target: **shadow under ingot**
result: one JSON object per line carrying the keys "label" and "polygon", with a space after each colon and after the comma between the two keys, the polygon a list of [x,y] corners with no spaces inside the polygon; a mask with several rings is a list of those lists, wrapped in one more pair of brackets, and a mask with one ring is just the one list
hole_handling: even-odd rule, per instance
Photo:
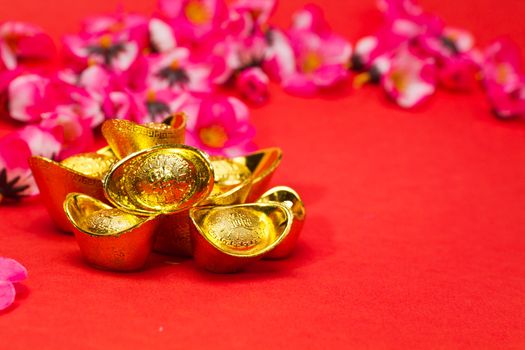
{"label": "shadow under ingot", "polygon": [[239,271],[249,264],[260,259],[282,242],[290,232],[293,218],[293,214],[289,208],[278,203],[251,203],[229,206],[208,207],[194,208],[190,210],[190,217],[192,221],[191,232],[194,259],[197,265],[212,272],[221,273],[229,273]]}
{"label": "shadow under ingot", "polygon": [[206,198],[212,190],[213,184],[213,168],[207,156],[201,151],[186,145],[160,145],[134,153],[122,159],[113,166],[103,180],[105,194],[109,201],[118,208],[133,214],[142,215],[171,214],[184,211]]}
{"label": "shadow under ingot", "polygon": [[288,257],[292,252],[296,244],[303,226],[306,215],[306,212],[304,204],[296,191],[286,186],[277,186],[265,192],[257,201],[259,203],[269,203],[276,202],[288,207],[293,212],[293,222],[290,232],[283,241],[265,256],[265,259],[278,259]]}
{"label": "shadow under ingot", "polygon": [[249,202],[255,201],[268,187],[273,174],[280,164],[282,157],[282,153],[281,148],[273,147],[271,148],[263,149],[247,155],[231,158],[235,163],[242,164],[246,166],[250,170],[252,178],[252,187],[247,200]]}
{"label": "shadow under ingot", "polygon": [[166,119],[163,123],[149,123],[142,125],[126,120],[115,119],[107,120],[103,123],[101,131],[112,150],[119,159],[123,158],[130,154],[159,145],[170,145],[183,144],[185,139],[185,134],[186,118],[184,113],[178,113]]}
{"label": "shadow under ingot", "polygon": [[61,162],[57,162],[40,156],[34,156],[30,158],[29,163],[37,185],[39,189],[41,198],[55,225],[62,231],[71,232],[73,228],[63,212],[63,203],[68,193],[75,192],[84,193],[100,200],[105,201],[102,179],[116,159],[107,154],[91,153],[84,153],[67,158]]}
{"label": "shadow under ingot", "polygon": [[127,213],[112,207],[92,197],[78,193],[70,193],[66,198],[63,205],[64,211],[68,219],[74,227],[73,231],[83,257],[90,264],[100,268],[119,271],[130,271],[139,269],[143,267],[152,249],[155,228],[158,222],[154,216],[142,217]]}
{"label": "shadow under ingot", "polygon": [[[251,172],[242,164],[236,163],[229,159],[223,158],[212,157],[211,160],[214,172],[214,182],[212,191],[208,197],[195,205],[204,206],[230,205],[244,203],[249,193],[251,186]],[[192,257],[192,246],[190,236],[190,226],[189,209],[182,212],[169,215],[163,215],[160,219],[160,223],[157,231],[154,249],[156,252],[183,257]]]}

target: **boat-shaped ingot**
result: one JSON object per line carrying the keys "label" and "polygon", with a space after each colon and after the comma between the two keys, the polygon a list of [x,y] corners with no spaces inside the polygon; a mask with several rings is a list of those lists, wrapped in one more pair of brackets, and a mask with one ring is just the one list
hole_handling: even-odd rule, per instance
{"label": "boat-shaped ingot", "polygon": [[262,195],[266,190],[268,188],[273,174],[279,165],[282,158],[282,152],[280,148],[274,147],[272,148],[263,149],[247,155],[232,158],[233,161],[244,165],[249,169],[252,174],[252,187],[249,195],[247,199],[248,203],[254,201]]}
{"label": "boat-shaped ingot", "polygon": [[284,240],[276,247],[265,256],[265,258],[274,259],[284,258],[290,255],[295,247],[304,223],[306,212],[304,204],[296,191],[286,186],[277,186],[265,192],[257,202],[262,203],[266,203],[277,202],[290,208],[293,214],[293,223],[290,232]]}
{"label": "boat-shaped ingot", "polygon": [[102,133],[111,148],[118,158],[123,158],[130,154],[159,145],[168,145],[183,144],[185,139],[186,116],[182,113],[178,113],[166,119],[164,123],[149,123],[142,125],[126,120],[113,119],[105,121],[102,126]]}
{"label": "boat-shaped ingot", "polygon": [[293,216],[289,208],[278,203],[252,203],[229,206],[207,207],[194,208],[190,210],[190,217],[192,221],[191,232],[194,259],[197,265],[210,271],[218,273],[229,273],[241,270],[248,264],[260,259],[282,242],[290,232]]}
{"label": "boat-shaped ingot", "polygon": [[[236,163],[231,160],[226,158],[212,157],[211,160],[214,172],[214,183],[212,191],[208,198],[199,203],[198,206],[219,205],[230,205],[244,203],[249,193],[251,186],[251,173],[247,167],[240,163]],[[160,219],[154,250],[161,253],[183,257],[192,257],[192,249],[190,235],[190,226],[189,209],[180,213],[168,215],[163,215]]]}
{"label": "boat-shaped ingot", "polygon": [[117,159],[107,155],[95,153],[85,153],[70,157],[60,162],[54,161],[43,157],[35,156],[30,158],[29,163],[34,177],[40,192],[40,196],[52,219],[56,226],[62,231],[71,232],[73,228],[63,212],[63,203],[68,193],[75,192],[84,193],[100,200],[105,200],[103,188],[101,180],[116,160]]}
{"label": "boat-shaped ingot", "polygon": [[139,269],[143,267],[152,249],[155,228],[158,222],[154,216],[142,217],[131,214],[112,207],[98,200],[86,195],[78,193],[70,193],[64,202],[64,211],[74,228],[73,231],[83,257],[90,264],[100,268],[119,271],[130,271]]}
{"label": "boat-shaped ingot", "polygon": [[207,198],[213,187],[213,168],[207,156],[202,152],[192,147],[184,145],[162,145],[134,153],[124,158],[115,164],[104,178],[104,191],[109,201],[118,208],[136,215],[172,214],[186,210]]}

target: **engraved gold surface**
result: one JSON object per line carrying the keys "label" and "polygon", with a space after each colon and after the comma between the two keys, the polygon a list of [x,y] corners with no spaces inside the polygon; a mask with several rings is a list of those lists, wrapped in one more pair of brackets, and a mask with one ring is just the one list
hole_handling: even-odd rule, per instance
{"label": "engraved gold surface", "polygon": [[112,150],[118,158],[123,158],[132,153],[159,145],[170,145],[183,144],[185,137],[185,114],[179,113],[167,119],[166,123],[149,123],[146,125],[142,125],[129,121],[116,119],[106,120],[102,126],[102,133]]}
{"label": "engraved gold surface", "polygon": [[143,266],[152,248],[154,231],[158,222],[154,216],[148,217],[142,217],[133,215],[112,207],[92,197],[78,193],[70,193],[66,198],[63,205],[64,211],[74,228],[74,233],[81,252],[84,258],[91,264],[104,269],[128,271],[137,269]]}
{"label": "engraved gold surface", "polygon": [[283,258],[289,256],[292,252],[296,244],[303,226],[306,215],[306,209],[298,193],[291,188],[286,186],[277,186],[265,192],[257,202],[264,203],[278,202],[290,208],[293,214],[293,223],[289,234],[282,242],[266,255],[265,258],[274,259]]}
{"label": "engraved gold surface", "polygon": [[[198,204],[199,206],[214,205],[227,205],[243,203],[247,196],[251,187],[251,173],[243,164],[233,163],[230,159],[216,157],[211,159],[214,172],[214,183],[212,191],[209,196]],[[190,227],[189,210],[178,213],[162,216],[156,235],[156,241],[154,245],[154,251],[162,253],[182,257],[191,257],[192,253],[190,235]]]}
{"label": "engraved gold surface", "polygon": [[249,263],[260,259],[277,246],[284,240],[289,233],[293,215],[290,209],[278,203],[251,203],[228,206],[194,208],[190,210],[190,217],[193,224],[191,228],[194,258],[198,266],[214,272],[234,272],[240,270]]}
{"label": "engraved gold surface", "polygon": [[61,231],[71,232],[73,228],[65,216],[63,209],[63,203],[68,193],[73,192],[79,192],[87,194],[100,200],[105,200],[101,178],[105,170],[116,160],[108,155],[94,153],[78,154],[59,163],[43,157],[35,156],[30,158],[29,163],[34,177],[40,192],[40,196],[54,223]]}
{"label": "engraved gold surface", "polygon": [[118,162],[107,175],[104,180],[104,190],[108,199],[117,207],[131,213],[141,215],[148,215],[160,213],[174,213],[182,211],[191,207],[208,197],[213,187],[213,168],[206,155],[197,149],[185,145],[169,146],[161,145],[132,154]]}
{"label": "engraved gold surface", "polygon": [[89,177],[98,179],[102,179],[109,170],[114,162],[116,161],[116,158],[112,158],[102,154],[94,153],[85,153],[72,156],[61,161],[62,165]]}
{"label": "engraved gold surface", "polygon": [[249,195],[247,199],[248,202],[255,201],[267,188],[271,180],[272,175],[278,167],[282,159],[282,152],[280,148],[274,147],[272,148],[263,149],[247,155],[233,158],[231,160],[239,164],[246,166],[250,171],[252,175],[252,187]]}

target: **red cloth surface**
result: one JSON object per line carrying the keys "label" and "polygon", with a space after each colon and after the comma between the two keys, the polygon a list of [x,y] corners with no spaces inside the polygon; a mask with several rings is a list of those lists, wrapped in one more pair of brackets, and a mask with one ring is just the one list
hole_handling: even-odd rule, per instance
{"label": "red cloth surface", "polygon": [[[439,91],[429,103],[415,111],[403,111],[388,102],[378,88],[349,89],[310,100],[288,96],[273,86],[270,104],[252,110],[259,146],[281,146],[285,157],[272,183],[292,186],[303,196],[309,214],[295,255],[286,261],[259,261],[242,274],[218,275],[198,270],[191,260],[179,261],[155,254],[143,272],[119,274],[92,269],[83,262],[73,237],[56,232],[44,209],[36,199],[11,206],[0,206],[0,255],[15,258],[27,267],[30,278],[20,286],[15,306],[0,314],[0,349],[150,349],[193,348],[232,349],[295,348],[299,349],[412,348],[525,348],[525,123],[494,120],[482,92],[464,95]],[[421,0],[426,9],[440,13],[448,23],[471,30],[482,46],[500,34],[508,34],[525,49],[525,3],[521,0]],[[76,1],[0,0],[0,20],[11,19],[29,20],[42,26],[55,37],[76,30],[83,16],[114,10],[120,1]],[[381,21],[372,1],[324,1],[320,2],[334,28],[352,40],[371,32]],[[282,1],[273,22],[288,25],[290,13],[301,5],[302,1]],[[155,7],[150,0],[125,3],[123,8],[148,13]],[[14,127],[3,121],[0,135]]]}

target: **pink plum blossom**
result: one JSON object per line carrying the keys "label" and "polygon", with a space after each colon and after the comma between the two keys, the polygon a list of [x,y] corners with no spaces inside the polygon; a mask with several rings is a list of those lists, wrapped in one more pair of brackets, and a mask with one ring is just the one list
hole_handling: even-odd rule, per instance
{"label": "pink plum blossom", "polygon": [[496,41],[486,49],[482,66],[483,82],[490,103],[496,116],[506,119],[525,116],[525,75],[520,60],[519,51],[515,44],[507,39],[501,39]]}
{"label": "pink plum blossom", "polygon": [[291,43],[294,50],[296,67],[293,73],[283,78],[282,82],[285,90],[292,93],[303,95],[309,95],[316,92],[321,88],[327,88],[335,85],[343,80],[347,77],[347,67],[351,53],[351,46],[346,40],[334,34],[322,37],[313,32],[304,30],[294,30],[289,33]]}
{"label": "pink plum blossom", "polygon": [[39,28],[31,24],[20,22],[11,21],[0,24],[0,65],[10,70],[15,69],[19,63],[27,61],[50,60],[54,55],[56,50],[52,39]]}
{"label": "pink plum blossom", "polygon": [[53,159],[57,159],[62,149],[63,133],[61,129],[57,126],[50,126],[44,127],[37,125],[28,125],[14,132],[18,137],[26,142],[30,149],[31,155],[35,155]]}
{"label": "pink plum blossom", "polygon": [[0,257],[0,310],[6,309],[14,302],[16,294],[16,290],[14,284],[24,281],[28,277],[27,271],[25,267],[15,260],[10,258]]}
{"label": "pink plum blossom", "polygon": [[54,112],[47,113],[43,114],[43,119],[40,123],[40,125],[43,129],[57,131],[55,130],[60,130],[61,134],[62,144],[60,153],[57,158],[59,160],[64,159],[77,153],[85,152],[93,145],[94,139],[93,132],[91,128],[89,119],[83,119],[81,115],[77,114],[74,106],[58,106]]}
{"label": "pink plum blossom", "polygon": [[404,108],[411,108],[421,103],[434,93],[436,85],[436,69],[434,61],[430,58],[421,58],[411,52],[409,48],[405,47],[397,51],[391,61],[390,69],[383,75],[381,83],[383,88],[389,97],[393,100],[400,106]]}
{"label": "pink plum blossom", "polygon": [[9,99],[8,106],[9,115],[14,119],[19,121],[26,122],[36,121],[41,118],[40,114],[46,110],[38,107],[46,103],[46,91],[49,84],[49,79],[43,77],[35,74],[25,74],[19,76],[11,81],[9,85],[8,92]]}
{"label": "pink plum blossom", "polygon": [[110,69],[120,72],[128,70],[137,58],[139,51],[139,44],[131,39],[130,32],[111,32],[113,33],[92,34],[84,33],[77,35],[69,35],[64,38],[64,44],[68,61],[71,66],[77,69],[82,69],[93,63],[98,64],[102,64]]}
{"label": "pink plum blossom", "polygon": [[206,92],[211,90],[210,79],[211,68],[205,64],[197,64],[190,61],[190,51],[185,48],[175,48],[177,49],[158,55],[150,56],[149,61],[149,73],[146,83],[148,88],[157,90],[160,89],[170,89],[176,92],[188,91],[201,92]]}
{"label": "pink plum blossom", "polygon": [[249,120],[249,113],[247,107],[239,100],[233,97],[227,97],[216,95],[195,95],[187,97],[177,108],[177,111],[183,111],[188,115],[187,124],[186,143],[203,150],[212,155],[237,156],[254,150],[252,139],[254,135],[254,129]]}
{"label": "pink plum blossom", "polygon": [[240,72],[236,79],[236,87],[239,92],[244,99],[255,104],[261,104],[267,101],[269,96],[268,86],[269,82],[269,78],[260,67],[253,67],[253,68],[249,68]]}
{"label": "pink plum blossom", "polygon": [[237,0],[230,5],[233,10],[240,13],[248,13],[254,22],[260,25],[265,24],[270,16],[273,12],[275,8],[277,0]]}
{"label": "pink plum blossom", "polygon": [[208,36],[215,35],[214,31],[220,28],[222,23],[228,19],[228,10],[223,0],[182,0],[178,1],[166,0],[159,0],[160,11],[173,27],[177,29],[177,37],[187,44],[194,44]]}
{"label": "pink plum blossom", "polygon": [[263,61],[263,66],[269,77],[279,82],[295,73],[295,66],[296,64],[294,51],[288,37],[279,29],[272,28],[267,31],[265,35],[267,42],[267,46]]}
{"label": "pink plum blossom", "polygon": [[27,196],[38,194],[38,189],[34,180],[28,164],[28,160],[31,155],[31,150],[27,142],[20,137],[16,132],[5,136],[0,141],[0,203],[2,199],[11,200],[16,200],[22,197]]}

